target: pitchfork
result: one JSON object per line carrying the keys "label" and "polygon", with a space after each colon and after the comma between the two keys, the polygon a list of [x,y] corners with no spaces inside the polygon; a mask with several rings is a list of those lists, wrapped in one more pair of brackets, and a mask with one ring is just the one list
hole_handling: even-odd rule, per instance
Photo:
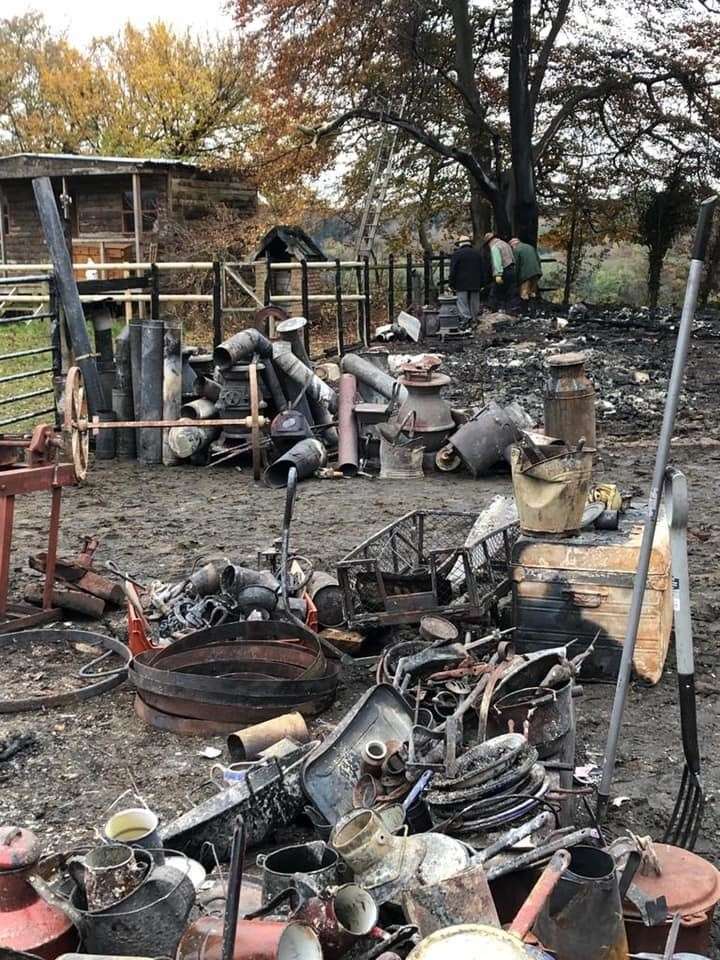
{"label": "pitchfork", "polygon": [[692,628],[690,606],[687,546],[688,495],[686,478],[682,472],[669,466],[665,474],[665,500],[670,522],[672,583],[676,654],[682,739],[685,761],[680,788],[663,840],[689,850],[694,848],[704,812],[705,796],[701,775],[697,725]]}

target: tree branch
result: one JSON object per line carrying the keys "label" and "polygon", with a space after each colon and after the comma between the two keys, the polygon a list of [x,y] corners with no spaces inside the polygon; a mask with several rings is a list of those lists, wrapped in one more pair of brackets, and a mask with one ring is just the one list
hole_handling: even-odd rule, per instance
{"label": "tree branch", "polygon": [[547,35],[541,46],[530,87],[530,108],[534,116],[545,75],[548,67],[550,58],[560,31],[564,24],[569,11],[571,0],[559,0],[558,7]]}
{"label": "tree branch", "polygon": [[387,111],[358,107],[346,111],[321,127],[313,129],[299,127],[300,131],[311,138],[314,146],[320,140],[336,133],[349,121],[356,119],[392,126],[406,133],[411,139],[447,159],[454,161],[467,170],[477,183],[484,196],[491,201],[495,198],[498,189],[496,184],[471,153],[440,140],[412,122]]}

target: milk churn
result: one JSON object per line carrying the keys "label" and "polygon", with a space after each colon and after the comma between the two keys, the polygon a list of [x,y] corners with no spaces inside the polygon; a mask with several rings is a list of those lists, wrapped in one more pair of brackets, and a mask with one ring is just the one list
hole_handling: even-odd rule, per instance
{"label": "milk churn", "polygon": [[547,361],[549,372],[544,391],[544,411],[545,433],[549,436],[561,439],[569,446],[575,447],[582,436],[586,439],[584,449],[596,449],[595,390],[584,368],[585,356],[581,351],[550,356]]}
{"label": "milk churn", "polygon": [[47,960],[53,960],[61,954],[74,949],[78,942],[78,935],[72,923],[62,911],[44,901],[35,891],[28,880],[40,858],[41,851],[39,841],[31,831],[16,827],[0,827],[0,947],[33,954]]}

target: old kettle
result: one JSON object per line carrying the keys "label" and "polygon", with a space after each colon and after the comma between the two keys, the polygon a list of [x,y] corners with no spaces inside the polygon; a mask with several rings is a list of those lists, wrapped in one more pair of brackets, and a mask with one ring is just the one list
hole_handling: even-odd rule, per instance
{"label": "old kettle", "polygon": [[53,960],[64,952],[73,950],[78,945],[78,935],[72,922],[62,910],[42,900],[28,880],[40,859],[41,849],[38,839],[31,831],[17,827],[0,827],[0,946],[20,952],[27,952],[48,960]]}
{"label": "old kettle", "polygon": [[58,895],[39,877],[32,877],[33,886],[47,902],[63,911],[80,931],[84,950],[90,953],[132,956],[174,956],[188,917],[195,901],[195,889],[188,873],[168,864],[158,865],[154,862],[151,851],[139,849],[134,851],[138,861],[145,864],[147,870],[144,880],[128,895],[103,909],[92,911],[88,909],[85,888],[76,884],[68,900]]}
{"label": "old kettle", "polygon": [[541,911],[534,928],[539,940],[549,949],[555,952],[565,960],[618,960],[628,957],[629,953],[623,917],[622,899],[639,865],[639,854],[629,857],[619,882],[613,857],[603,850],[588,846],[576,846],[570,852],[570,864]]}

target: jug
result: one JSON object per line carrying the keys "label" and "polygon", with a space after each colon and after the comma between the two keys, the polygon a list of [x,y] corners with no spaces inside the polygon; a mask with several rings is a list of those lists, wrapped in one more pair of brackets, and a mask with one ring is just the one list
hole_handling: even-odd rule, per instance
{"label": "jug", "polygon": [[629,858],[619,883],[613,857],[603,850],[587,846],[576,846],[571,851],[570,863],[553,892],[541,911],[534,929],[539,940],[561,960],[622,960],[629,955],[622,910],[622,900],[639,864],[639,856]]}

